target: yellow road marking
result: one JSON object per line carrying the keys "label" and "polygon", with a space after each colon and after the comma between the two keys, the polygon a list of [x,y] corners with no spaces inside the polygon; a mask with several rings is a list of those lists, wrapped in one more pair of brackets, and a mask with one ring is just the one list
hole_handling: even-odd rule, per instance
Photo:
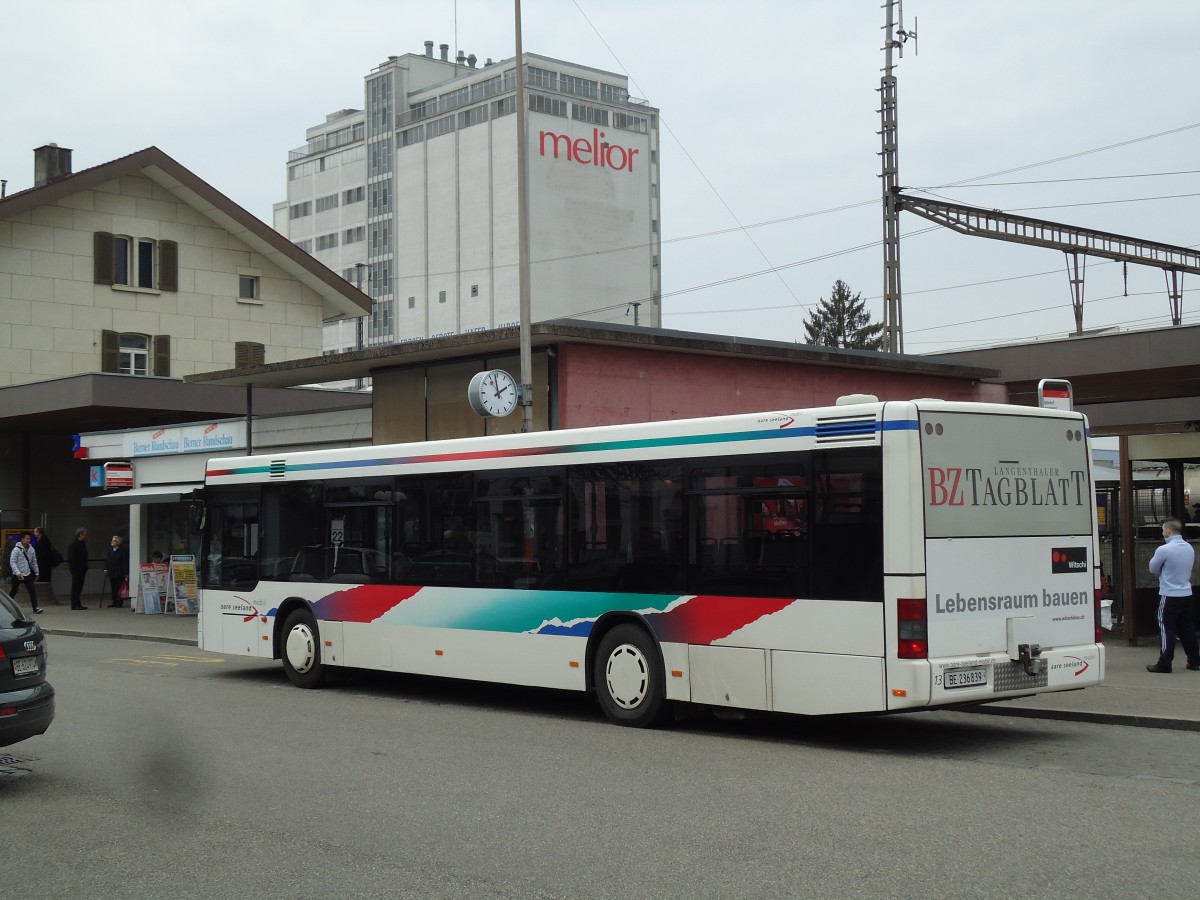
{"label": "yellow road marking", "polygon": [[134,658],[115,658],[104,661],[112,663],[129,663],[137,665],[155,665],[167,667],[176,667],[182,662],[207,664],[222,663],[226,660],[215,658],[162,654],[150,657]]}
{"label": "yellow road marking", "polygon": [[217,658],[206,658],[190,656],[162,655],[157,655],[155,659],[173,660],[190,662],[205,663],[222,663],[225,659]]}
{"label": "yellow road marking", "polygon": [[178,664],[174,662],[168,662],[145,658],[141,659],[116,658],[105,660],[105,662],[116,663],[129,663],[137,665],[156,665],[168,667],[176,667]]}

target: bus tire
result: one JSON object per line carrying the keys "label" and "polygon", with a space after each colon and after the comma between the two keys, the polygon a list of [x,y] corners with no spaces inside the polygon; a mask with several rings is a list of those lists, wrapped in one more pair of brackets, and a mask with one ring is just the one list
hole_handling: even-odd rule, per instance
{"label": "bus tire", "polygon": [[605,714],[612,723],[633,727],[651,727],[663,724],[670,709],[665,694],[662,660],[657,647],[645,629],[626,622],[616,626],[602,638],[594,662],[593,681],[598,700]]}
{"label": "bus tire", "polygon": [[296,686],[308,689],[323,686],[326,676],[326,668],[320,660],[320,649],[319,630],[315,619],[309,610],[301,608],[294,611],[286,618],[282,634],[281,658],[288,678]]}

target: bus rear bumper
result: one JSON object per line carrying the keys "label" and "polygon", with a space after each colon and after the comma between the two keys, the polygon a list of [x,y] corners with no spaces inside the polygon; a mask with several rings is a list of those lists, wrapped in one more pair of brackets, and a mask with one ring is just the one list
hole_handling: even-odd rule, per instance
{"label": "bus rear bumper", "polygon": [[1045,664],[1031,674],[1020,660],[1013,660],[1005,653],[982,654],[926,660],[896,661],[889,666],[888,710],[896,710],[973,703],[1095,686],[1103,681],[1105,668],[1105,649],[1102,643],[1042,650],[1041,657]]}

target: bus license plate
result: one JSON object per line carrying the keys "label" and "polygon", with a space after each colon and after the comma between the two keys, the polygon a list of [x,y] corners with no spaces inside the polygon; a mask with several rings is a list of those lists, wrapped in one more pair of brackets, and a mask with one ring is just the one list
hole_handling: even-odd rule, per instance
{"label": "bus license plate", "polygon": [[28,657],[14,658],[12,662],[14,676],[20,676],[34,674],[39,671],[39,662],[37,656]]}
{"label": "bus license plate", "polygon": [[944,687],[947,689],[987,685],[987,677],[986,670],[982,668],[949,670],[944,673]]}

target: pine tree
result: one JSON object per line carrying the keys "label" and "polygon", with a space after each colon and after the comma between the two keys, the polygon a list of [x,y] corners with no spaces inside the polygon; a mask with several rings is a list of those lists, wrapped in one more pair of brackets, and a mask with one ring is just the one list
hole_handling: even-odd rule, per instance
{"label": "pine tree", "polygon": [[821,298],[818,306],[811,310],[804,326],[807,343],[833,347],[878,350],[882,349],[882,322],[873,323],[860,293],[852,294],[848,285],[840,279],[834,282],[829,300]]}

